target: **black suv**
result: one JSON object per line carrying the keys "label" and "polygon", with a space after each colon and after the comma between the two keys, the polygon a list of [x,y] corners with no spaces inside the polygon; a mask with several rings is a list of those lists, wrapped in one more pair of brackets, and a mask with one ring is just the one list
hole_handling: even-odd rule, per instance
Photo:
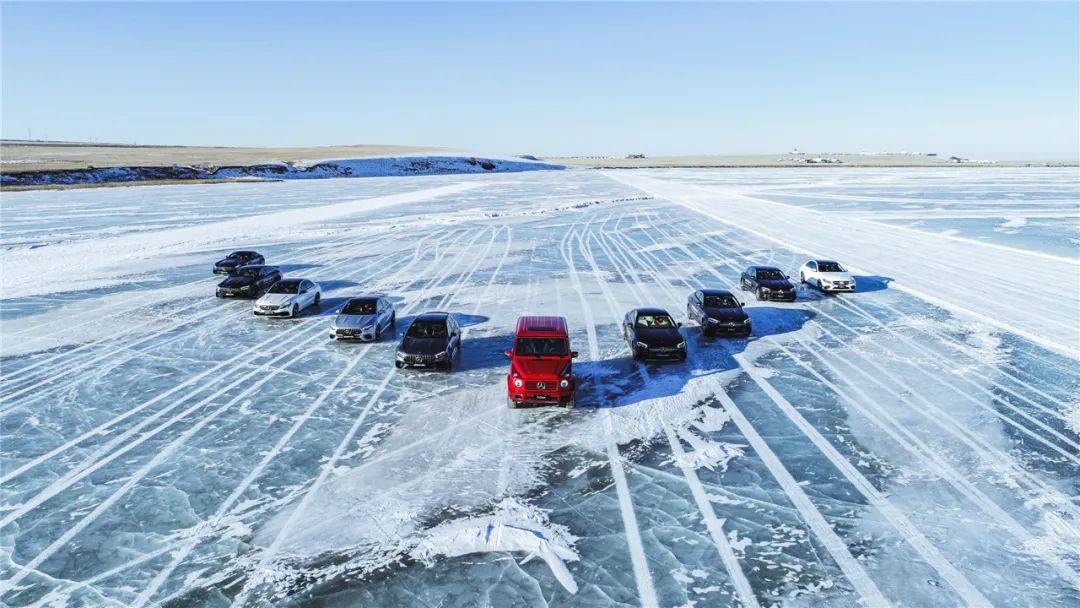
{"label": "black suv", "polygon": [[704,289],[696,291],[689,296],[687,304],[687,315],[690,320],[698,322],[705,336],[712,336],[718,333],[745,337],[750,335],[752,327],[750,318],[742,308],[742,304],[730,291],[717,289]]}
{"label": "black suv", "polygon": [[740,280],[741,290],[754,292],[758,300],[770,300],[794,302],[796,298],[796,290],[794,285],[789,281],[789,277],[778,268],[770,266],[752,266],[742,273]]}
{"label": "black suv", "polygon": [[242,266],[249,265],[260,265],[265,264],[264,256],[254,251],[237,251],[230,254],[223,259],[215,263],[213,271],[214,274],[229,274],[234,270]]}
{"label": "black suv", "polygon": [[670,359],[685,360],[687,354],[685,341],[679,330],[681,324],[676,322],[665,310],[657,308],[638,308],[630,311],[625,315],[623,325],[623,335],[629,346],[635,360],[656,359]]}
{"label": "black suv", "polygon": [[416,317],[405,332],[396,353],[395,364],[397,368],[410,367],[432,367],[447,370],[451,369],[453,360],[460,354],[461,338],[461,329],[450,313],[444,312],[427,312]]}
{"label": "black suv", "polygon": [[255,298],[260,296],[275,283],[283,278],[280,271],[276,266],[253,265],[246,265],[233,270],[228,277],[217,286],[216,297],[236,297]]}

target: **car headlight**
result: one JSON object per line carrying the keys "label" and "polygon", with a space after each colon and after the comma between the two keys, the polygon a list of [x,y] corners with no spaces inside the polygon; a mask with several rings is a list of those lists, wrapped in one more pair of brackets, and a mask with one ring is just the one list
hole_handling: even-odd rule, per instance
{"label": "car headlight", "polygon": [[684,341],[677,344],[676,348],[679,349],[685,349],[686,347],[686,342]]}
{"label": "car headlight", "polygon": [[559,386],[564,389],[569,387],[569,380],[567,379],[562,379],[560,382]]}
{"label": "car headlight", "polygon": [[772,291],[770,288],[766,287],[761,287],[762,291],[766,293],[770,293]]}
{"label": "car headlight", "polygon": [[720,322],[719,320],[710,317],[710,318],[707,319],[709,323],[716,324]]}
{"label": "car headlight", "polygon": [[513,384],[516,388],[520,388],[523,386],[523,382],[520,378],[517,378],[513,379]]}
{"label": "car headlight", "polygon": [[646,343],[639,341],[635,341],[634,344],[635,348],[648,349],[648,345]]}
{"label": "car headlight", "polygon": [[742,321],[742,322],[744,325],[752,323],[750,322],[752,321],[748,318],[747,318]]}
{"label": "car headlight", "polygon": [[396,359],[400,360],[404,360],[406,355],[405,354],[405,353],[399,350],[397,351],[396,352]]}
{"label": "car headlight", "polygon": [[372,324],[370,325],[366,326],[361,330],[365,332],[371,331],[374,331],[374,324]]}
{"label": "car headlight", "polygon": [[444,351],[436,354],[435,357],[437,359],[441,359],[445,358],[446,354],[446,352]]}

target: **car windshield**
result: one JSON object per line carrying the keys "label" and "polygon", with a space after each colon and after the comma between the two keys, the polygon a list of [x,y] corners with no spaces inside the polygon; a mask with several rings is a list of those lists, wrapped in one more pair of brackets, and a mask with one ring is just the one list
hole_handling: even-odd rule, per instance
{"label": "car windshield", "polygon": [[644,314],[638,316],[636,323],[637,327],[656,328],[668,328],[675,327],[675,323],[671,317],[667,315],[662,315]]}
{"label": "car windshield", "polygon": [[758,269],[756,276],[757,279],[772,280],[779,280],[784,279],[783,273],[776,269]]}
{"label": "car windshield", "polygon": [[412,323],[406,335],[413,338],[440,338],[448,336],[445,323],[440,321],[419,321]]}
{"label": "car windshield", "polygon": [[277,281],[268,291],[269,293],[276,294],[295,294],[299,293],[299,289],[300,283],[296,281]]}
{"label": "car windshield", "polygon": [[824,272],[846,272],[843,267],[839,264],[834,262],[819,262],[818,267],[819,271]]}
{"label": "car windshield", "polygon": [[705,307],[722,308],[733,308],[738,307],[738,303],[733,296],[709,295],[704,296],[703,303]]}
{"label": "car windshield", "polygon": [[260,276],[260,269],[256,268],[237,268],[232,273],[233,276],[256,277]]}
{"label": "car windshield", "polygon": [[341,314],[350,315],[368,315],[376,313],[376,304],[375,300],[351,300],[343,307]]}
{"label": "car windshield", "polygon": [[519,338],[516,342],[515,351],[517,355],[538,356],[555,356],[562,357],[567,356],[569,350],[567,341],[562,338]]}

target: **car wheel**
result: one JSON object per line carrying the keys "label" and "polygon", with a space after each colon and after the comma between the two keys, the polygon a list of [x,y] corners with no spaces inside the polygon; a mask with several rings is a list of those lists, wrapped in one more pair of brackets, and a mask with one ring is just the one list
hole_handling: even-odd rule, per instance
{"label": "car wheel", "polygon": [[822,286],[822,283],[820,279],[818,279],[816,285],[818,290],[824,292],[824,290]]}
{"label": "car wheel", "polygon": [[572,397],[565,403],[564,407],[568,409],[575,409],[576,407],[576,397]]}
{"label": "car wheel", "polygon": [[806,283],[806,281],[804,273],[800,272],[800,282],[802,283]]}
{"label": "car wheel", "polygon": [[390,326],[392,327],[396,327],[396,312],[391,314]]}
{"label": "car wheel", "polygon": [[756,292],[756,298],[760,301],[765,299],[763,291],[759,288]]}
{"label": "car wheel", "polygon": [[512,399],[508,397],[507,400],[507,404],[508,408],[513,409],[517,409],[520,405]]}
{"label": "car wheel", "polygon": [[315,298],[313,303],[316,307],[320,305],[321,299],[321,292],[316,294]]}
{"label": "car wheel", "polygon": [[291,318],[294,318],[298,316],[299,312],[299,305],[294,303],[291,310],[290,315]]}
{"label": "car wheel", "polygon": [[398,370],[399,369],[403,368],[403,363],[399,361],[395,361],[395,366]]}

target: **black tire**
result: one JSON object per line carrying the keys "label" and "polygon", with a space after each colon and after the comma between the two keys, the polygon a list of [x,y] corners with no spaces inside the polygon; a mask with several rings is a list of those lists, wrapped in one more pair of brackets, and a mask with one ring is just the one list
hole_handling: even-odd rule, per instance
{"label": "black tire", "polygon": [[390,327],[396,327],[396,312],[395,312],[391,314]]}
{"label": "black tire", "polygon": [[806,281],[804,273],[800,272],[800,283],[806,283]]}
{"label": "black tire", "polygon": [[317,307],[320,305],[321,299],[321,292],[316,294],[313,304]]}
{"label": "black tire", "polygon": [[401,369],[404,367],[403,363],[399,361],[395,361],[395,366],[397,369]]}
{"label": "black tire", "polygon": [[290,318],[296,318],[299,314],[299,305],[294,303],[290,312]]}
{"label": "black tire", "polygon": [[823,293],[824,293],[824,288],[823,290],[822,284],[820,279],[818,279],[817,282],[817,289]]}
{"label": "black tire", "polygon": [[575,409],[576,407],[576,398],[572,396],[564,405],[563,407],[567,409]]}
{"label": "black tire", "polygon": [[764,292],[760,289],[762,288],[758,288],[755,295],[756,295],[757,300],[762,301],[765,299]]}
{"label": "black tire", "polygon": [[513,399],[508,397],[507,402],[508,408],[513,409],[518,409],[519,405]]}

